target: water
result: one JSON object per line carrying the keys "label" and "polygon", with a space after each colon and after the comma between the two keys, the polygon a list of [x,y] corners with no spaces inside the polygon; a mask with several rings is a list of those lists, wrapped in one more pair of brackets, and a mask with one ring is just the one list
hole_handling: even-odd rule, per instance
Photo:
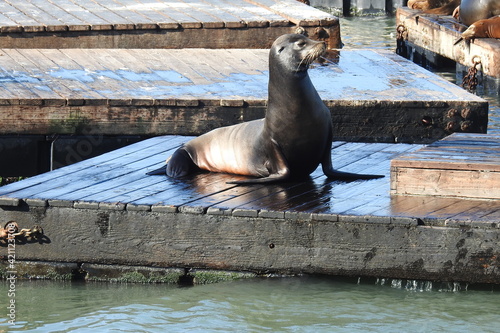
{"label": "water", "polygon": [[[375,281],[340,280],[333,278],[262,278],[182,288],[172,285],[51,282],[47,281],[19,281],[16,285],[16,326],[8,325],[8,284],[4,281],[0,281],[0,332],[256,332],[491,332],[497,332],[500,325],[500,295],[497,290],[472,290],[465,285],[383,279]],[[395,49],[395,19],[379,16],[340,19],[345,48],[374,48]],[[500,132],[500,101],[498,86],[482,85],[476,93],[490,102],[490,119],[489,132]],[[452,68],[435,72],[451,82],[461,81]]]}
{"label": "water", "polygon": [[[190,332],[400,332],[497,332],[500,321],[500,298],[498,292],[458,290],[457,285],[411,281],[403,283],[399,280],[381,280],[358,284],[356,280],[342,280],[331,278],[305,277],[288,278],[261,278],[190,287],[180,287],[168,285],[115,284],[101,283],[69,283],[42,281],[18,283],[16,299],[18,320],[16,326],[8,328],[9,332]],[[0,287],[2,298],[7,292],[7,286],[4,282]],[[0,323],[0,332],[8,327]]]}

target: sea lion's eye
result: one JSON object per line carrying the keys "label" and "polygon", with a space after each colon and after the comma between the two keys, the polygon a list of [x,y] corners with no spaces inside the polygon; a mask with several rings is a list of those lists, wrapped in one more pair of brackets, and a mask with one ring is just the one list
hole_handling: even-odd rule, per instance
{"label": "sea lion's eye", "polygon": [[300,47],[304,47],[306,44],[306,42],[304,41],[301,41],[297,42],[297,45]]}
{"label": "sea lion's eye", "polygon": [[283,45],[278,51],[278,54],[282,52],[285,48]]}

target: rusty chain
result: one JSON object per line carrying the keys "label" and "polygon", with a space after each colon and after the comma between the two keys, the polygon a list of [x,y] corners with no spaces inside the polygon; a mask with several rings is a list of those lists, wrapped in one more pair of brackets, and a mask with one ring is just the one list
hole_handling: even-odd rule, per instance
{"label": "rusty chain", "polygon": [[396,53],[406,58],[408,57],[408,51],[406,46],[405,41],[407,38],[408,33],[407,32],[407,28],[403,25],[405,24],[399,24],[396,29],[397,34],[396,35]]}
{"label": "rusty chain", "polygon": [[471,90],[475,90],[478,84],[478,80],[477,75],[478,69],[481,63],[481,59],[477,56],[476,56],[474,57],[473,58],[473,63],[471,67],[469,68],[467,73],[463,78],[462,83],[462,87],[465,89]]}
{"label": "rusty chain", "polygon": [[399,41],[402,41],[406,39],[407,35],[407,30],[404,24],[399,24],[396,29],[397,33],[396,39]]}
{"label": "rusty chain", "polygon": [[24,228],[20,230],[19,229],[17,222],[13,221],[9,221],[3,228],[0,228],[0,239],[19,238],[37,238],[44,235],[44,231],[40,226],[36,225],[32,229]]}

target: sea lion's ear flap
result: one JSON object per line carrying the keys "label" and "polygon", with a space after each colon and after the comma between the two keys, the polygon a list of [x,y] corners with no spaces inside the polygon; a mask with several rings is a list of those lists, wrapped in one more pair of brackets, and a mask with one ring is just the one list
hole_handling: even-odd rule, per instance
{"label": "sea lion's ear flap", "polygon": [[277,52],[279,54],[285,49],[284,45],[283,47],[282,45]]}

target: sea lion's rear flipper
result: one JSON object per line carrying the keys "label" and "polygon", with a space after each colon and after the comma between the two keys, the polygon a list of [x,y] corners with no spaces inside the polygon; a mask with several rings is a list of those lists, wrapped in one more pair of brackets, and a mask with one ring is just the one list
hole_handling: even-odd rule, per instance
{"label": "sea lion's rear flipper", "polygon": [[328,145],[328,148],[324,155],[323,160],[321,164],[322,165],[322,169],[327,178],[334,180],[350,181],[359,180],[364,180],[382,178],[386,176],[380,175],[360,174],[338,171],[333,169],[331,158],[331,145]]}
{"label": "sea lion's rear flipper", "polygon": [[187,151],[182,147],[175,151],[173,155],[167,160],[167,164],[158,169],[152,171],[147,173],[147,175],[166,175],[173,178],[180,178],[192,173],[198,168]]}
{"label": "sea lion's rear flipper", "polygon": [[328,170],[327,172],[324,168],[323,170],[325,174],[329,179],[347,181],[361,180],[376,179],[386,177],[383,175],[361,174],[345,172],[333,170]]}
{"label": "sea lion's rear flipper", "polygon": [[165,163],[165,165],[159,168],[152,171],[146,173],[146,175],[165,175],[166,173],[167,166]]}

